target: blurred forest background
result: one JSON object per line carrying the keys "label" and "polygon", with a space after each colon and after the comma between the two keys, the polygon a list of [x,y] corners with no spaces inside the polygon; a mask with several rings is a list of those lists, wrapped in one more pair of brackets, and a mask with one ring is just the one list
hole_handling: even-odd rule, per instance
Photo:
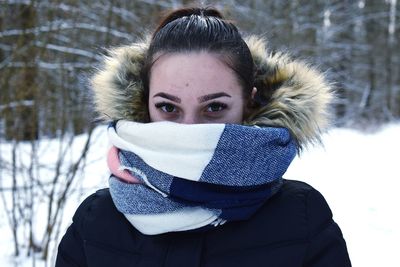
{"label": "blurred forest background", "polygon": [[[130,43],[144,36],[153,29],[162,11],[197,2],[173,0],[169,1],[147,0],[124,1],[120,0],[108,0],[94,1],[80,0],[48,1],[0,0],[0,190],[14,238],[14,248],[16,256],[23,250],[29,252],[39,252],[46,260],[52,240],[57,238],[63,208],[85,164],[85,158],[91,143],[92,131],[96,124],[86,80],[98,64],[106,48]],[[228,18],[232,18],[244,33],[261,34],[268,40],[271,51],[283,51],[291,53],[293,57],[305,60],[320,67],[335,84],[339,98],[335,106],[336,126],[368,129],[386,122],[398,120],[400,116],[400,94],[399,3],[395,0],[311,0],[228,0],[202,2],[219,8]],[[54,162],[44,162],[40,161],[42,141],[48,139],[59,140],[59,148],[54,153]],[[46,223],[40,237],[34,230],[35,214],[39,202],[47,204]],[[86,135],[79,155],[66,160],[75,136],[79,134]],[[21,144],[29,145],[29,160],[24,160],[21,150]],[[39,175],[44,168],[51,177]],[[3,148],[7,144],[7,151]]]}

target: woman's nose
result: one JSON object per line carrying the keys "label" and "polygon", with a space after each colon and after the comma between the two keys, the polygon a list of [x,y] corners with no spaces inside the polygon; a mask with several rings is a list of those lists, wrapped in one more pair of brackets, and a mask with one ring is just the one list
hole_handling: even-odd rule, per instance
{"label": "woman's nose", "polygon": [[189,115],[185,115],[182,120],[181,123],[186,124],[196,124],[201,123],[201,119],[195,114],[187,114]]}

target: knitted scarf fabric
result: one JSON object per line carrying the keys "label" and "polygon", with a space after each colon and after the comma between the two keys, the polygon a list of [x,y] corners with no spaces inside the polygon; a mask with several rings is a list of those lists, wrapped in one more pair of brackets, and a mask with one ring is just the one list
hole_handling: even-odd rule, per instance
{"label": "knitted scarf fabric", "polygon": [[108,131],[112,146],[109,152],[108,164],[112,174],[109,181],[111,196],[118,210],[123,213],[133,226],[144,234],[153,235],[169,232],[184,231],[220,225],[228,221],[246,220],[256,212],[258,208],[280,188],[283,176],[296,153],[296,146],[287,129],[267,127],[263,128],[231,124],[180,124],[169,122],[141,123],[121,120],[110,124]]}

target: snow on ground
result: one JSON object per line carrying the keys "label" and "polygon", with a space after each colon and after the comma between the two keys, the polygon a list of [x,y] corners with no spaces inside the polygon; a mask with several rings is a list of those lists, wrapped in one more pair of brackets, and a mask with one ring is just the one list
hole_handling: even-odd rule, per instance
{"label": "snow on ground", "polygon": [[[108,147],[108,143],[105,127],[99,127],[94,130],[92,136],[91,147],[88,154],[85,166],[85,170],[79,178],[81,181],[76,180],[73,192],[68,195],[68,200],[65,207],[63,220],[61,228],[60,238],[66,230],[77,207],[84,198],[98,189],[106,187],[108,178],[108,170],[105,164],[105,155]],[[37,151],[39,164],[47,168],[41,168],[37,175],[43,184],[52,179],[54,170],[55,163],[59,156],[59,151],[68,148],[62,159],[66,163],[60,172],[67,172],[70,162],[75,162],[80,155],[83,148],[87,140],[87,135],[81,135],[76,137],[72,143],[64,142],[60,142],[56,139],[43,139],[37,146]],[[3,198],[0,203],[0,247],[0,267],[29,267],[34,266],[36,267],[53,266],[54,264],[47,265],[37,257],[40,255],[26,256],[26,251],[22,251],[21,256],[13,258],[14,246],[11,232],[5,211]],[[47,203],[36,201],[35,216],[34,226],[36,233],[37,239],[42,237],[47,219]],[[11,197],[9,188],[11,188],[11,173],[7,168],[0,171],[0,187],[7,189],[0,196],[5,196],[7,204],[7,209],[10,209]],[[31,145],[27,142],[23,142],[19,145],[17,155],[18,158],[17,163],[26,167],[31,160]],[[1,158],[6,159],[1,164],[6,164],[11,161],[11,144],[2,142],[0,145]],[[26,172],[23,172],[17,176],[26,182]],[[54,262],[55,251],[51,250],[50,256]],[[61,176],[60,183],[64,182],[65,176]],[[28,235],[20,232],[20,237]],[[52,244],[55,249],[57,244]]]}
{"label": "snow on ground", "polygon": [[[392,124],[373,134],[363,133],[347,129],[334,129],[329,133],[324,135],[324,147],[317,146],[305,150],[300,157],[296,158],[286,173],[285,178],[305,181],[321,192],[324,196],[332,209],[335,221],[339,224],[346,240],[353,266],[358,267],[378,266],[393,267],[400,267],[400,259],[397,255],[400,241],[400,214],[399,210],[400,196],[397,192],[400,185],[400,124]],[[75,193],[66,209],[63,224],[63,228],[67,227],[70,222],[72,214],[82,199],[97,189],[106,186],[107,180],[104,155],[107,148],[107,140],[104,127],[98,127],[95,134],[95,149],[91,149],[81,191]],[[34,266],[31,259],[26,258],[12,259],[12,237],[4,214],[4,208],[0,205],[0,266],[5,267],[12,267],[45,266],[37,261]]]}
{"label": "snow on ground", "polygon": [[400,124],[387,126],[375,134],[366,134],[346,129],[335,129],[324,136],[325,148],[317,147],[306,151],[300,158],[296,158],[285,175],[286,178],[306,181],[322,193],[328,202],[333,212],[334,218],[341,228],[346,240],[353,266],[359,267],[374,266],[396,267],[400,266],[400,259],[397,255],[400,248],[400,195],[398,191],[400,184]]}

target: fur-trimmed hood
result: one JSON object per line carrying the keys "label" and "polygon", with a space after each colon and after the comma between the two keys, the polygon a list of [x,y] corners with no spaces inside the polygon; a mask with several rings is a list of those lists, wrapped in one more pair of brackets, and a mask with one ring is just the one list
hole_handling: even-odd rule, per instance
{"label": "fur-trimmed hood", "polygon": [[[329,106],[333,99],[333,90],[322,74],[314,68],[302,62],[293,60],[283,53],[270,53],[266,48],[265,40],[251,35],[245,40],[252,54],[256,67],[255,84],[261,84],[264,89],[260,92],[268,101],[254,110],[244,123],[250,125],[284,127],[288,128],[297,142],[299,152],[306,144],[319,142],[321,134],[327,127],[329,122]],[[108,56],[104,56],[104,65],[96,71],[91,80],[91,87],[93,91],[95,107],[101,119],[108,121],[122,119],[140,122],[148,122],[148,108],[145,100],[140,73],[144,63],[149,41],[142,41],[127,46],[111,49]]]}

